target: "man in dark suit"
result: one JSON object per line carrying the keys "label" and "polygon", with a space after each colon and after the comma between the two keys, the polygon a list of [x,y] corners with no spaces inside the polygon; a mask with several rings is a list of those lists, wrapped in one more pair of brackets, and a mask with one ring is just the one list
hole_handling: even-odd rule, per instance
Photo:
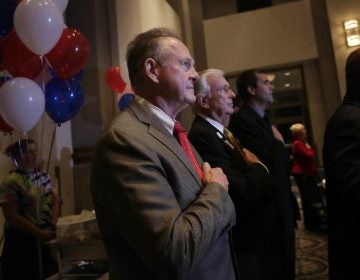
{"label": "man in dark suit", "polygon": [[281,251],[280,262],[281,267],[279,277],[273,279],[283,279],[290,280],[295,279],[295,239],[294,232],[295,226],[294,213],[294,203],[291,191],[290,173],[290,160],[289,155],[285,147],[283,138],[275,126],[270,123],[265,114],[266,108],[273,103],[273,86],[269,80],[267,75],[264,71],[258,70],[249,70],[240,74],[237,80],[237,90],[244,103],[241,109],[231,117],[229,128],[236,136],[240,141],[244,147],[250,150],[269,168],[270,174],[270,187],[274,196],[278,215],[280,222],[281,239],[282,243],[280,247]]}
{"label": "man in dark suit", "polygon": [[[229,84],[224,77],[223,71],[216,69],[209,69],[201,73],[200,78],[197,83],[196,92],[197,101],[196,106],[197,114],[192,125],[189,135],[189,139],[205,161],[209,162],[212,166],[221,167],[229,179],[229,193],[234,203],[237,217],[236,225],[233,229],[234,250],[237,257],[240,274],[243,280],[263,279],[263,266],[273,264],[271,259],[262,259],[263,253],[270,250],[278,250],[280,239],[276,212],[268,184],[269,174],[267,169],[254,154],[234,143],[235,139],[231,137],[225,127],[228,122],[230,115],[234,112],[233,105],[234,92],[229,88]],[[276,279],[276,274],[268,275],[268,278]]]}
{"label": "man in dark suit", "polygon": [[347,59],[346,66],[346,93],[342,103],[329,120],[325,132],[323,150],[323,156],[326,180],[326,184],[328,213],[328,237],[329,259],[329,276],[331,280],[339,280],[344,279],[351,280],[360,279],[360,272],[359,268],[360,258],[360,245],[359,241],[360,231],[360,85],[359,81],[360,73],[360,48],[351,53]]}
{"label": "man in dark suit", "polygon": [[195,102],[194,83],[199,77],[194,68],[194,62],[187,48],[175,35],[163,28],[156,28],[138,35],[128,46],[127,59],[130,80],[136,94],[134,101],[117,117],[103,135],[96,149],[91,174],[91,189],[100,231],[110,260],[110,279],[184,279],[188,280],[209,279],[238,279],[235,272],[230,244],[229,231],[235,222],[235,209],[227,192],[228,180],[220,168],[212,169],[207,162],[202,165],[202,159],[195,152],[195,157],[202,168],[199,174],[190,157],[179,144],[173,133],[175,118],[186,106]]}

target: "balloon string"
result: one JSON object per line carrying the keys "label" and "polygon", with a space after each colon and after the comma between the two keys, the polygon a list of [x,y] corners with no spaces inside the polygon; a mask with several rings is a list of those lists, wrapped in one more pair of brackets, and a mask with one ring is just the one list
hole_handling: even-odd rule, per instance
{"label": "balloon string", "polygon": [[3,76],[6,82],[7,81],[11,79],[10,72],[9,74],[8,70],[4,69],[6,70],[3,70]]}
{"label": "balloon string", "polygon": [[51,71],[52,69],[53,71],[53,68],[46,56],[43,56],[45,62]]}
{"label": "balloon string", "polygon": [[55,123],[52,135],[50,147],[48,159],[47,164],[46,172],[48,173],[49,169],[50,163],[52,152],[53,147],[55,138],[56,130],[56,125]]}
{"label": "balloon string", "polygon": [[45,62],[48,66],[48,67],[52,69],[51,65],[48,60],[46,56],[43,56]]}
{"label": "balloon string", "polygon": [[45,74],[44,69],[45,61],[45,57],[41,55],[40,56],[42,68],[42,89],[45,94]]}

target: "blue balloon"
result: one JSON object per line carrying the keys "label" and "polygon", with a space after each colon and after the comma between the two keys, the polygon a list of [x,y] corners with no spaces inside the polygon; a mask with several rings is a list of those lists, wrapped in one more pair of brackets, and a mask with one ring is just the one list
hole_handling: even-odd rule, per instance
{"label": "blue balloon", "polygon": [[0,0],[0,39],[4,37],[13,27],[13,20],[14,14],[17,4],[15,0]]}
{"label": "blue balloon", "polygon": [[69,120],[75,116],[78,112],[84,101],[84,96],[81,85],[78,80],[64,80],[56,78],[52,78],[46,85],[45,90],[45,109],[50,118],[59,124],[63,123]]}
{"label": "blue balloon", "polygon": [[121,111],[125,109],[130,103],[134,98],[135,97],[133,93],[126,93],[122,95],[118,103],[118,106]]}

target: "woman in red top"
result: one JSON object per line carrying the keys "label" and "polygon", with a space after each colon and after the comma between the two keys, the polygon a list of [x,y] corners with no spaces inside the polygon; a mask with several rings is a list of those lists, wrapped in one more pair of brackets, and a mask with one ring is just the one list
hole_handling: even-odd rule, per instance
{"label": "woman in red top", "polygon": [[295,123],[290,128],[293,137],[292,148],[293,164],[292,169],[292,173],[299,188],[303,212],[304,223],[306,230],[318,230],[320,223],[319,211],[317,209],[316,205],[322,205],[320,192],[317,186],[317,169],[315,153],[311,146],[307,142],[307,133],[304,125],[300,123]]}

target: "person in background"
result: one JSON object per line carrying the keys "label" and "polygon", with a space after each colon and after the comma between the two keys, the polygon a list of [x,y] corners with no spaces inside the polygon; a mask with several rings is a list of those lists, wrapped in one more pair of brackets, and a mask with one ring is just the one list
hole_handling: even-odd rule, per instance
{"label": "person in background", "polygon": [[271,124],[264,111],[274,102],[273,92],[274,88],[265,71],[261,70],[248,70],[239,75],[237,81],[237,90],[244,103],[239,111],[231,116],[229,128],[239,140],[245,148],[250,150],[269,168],[270,174],[270,187],[274,195],[276,208],[280,223],[281,239],[282,242],[279,247],[280,252],[276,258],[274,255],[274,262],[273,269],[278,271],[278,276],[270,279],[282,279],[291,280],[295,279],[295,226],[296,224],[294,212],[296,208],[295,200],[291,191],[290,172],[291,164],[289,154],[285,147],[283,138],[281,134],[274,125]]}
{"label": "person in background", "polygon": [[360,256],[360,245],[359,241],[360,231],[360,85],[359,81],[360,73],[360,49],[357,49],[348,56],[346,63],[346,93],[342,103],[338,109],[332,115],[327,124],[325,132],[323,150],[323,158],[326,182],[328,225],[328,232],[329,278],[332,280],[339,280],[344,279],[351,280],[360,279],[360,272],[359,268]]}
{"label": "person in background", "polygon": [[[243,100],[242,102],[240,95],[236,94],[234,98],[233,97],[234,113],[237,113],[241,108],[243,104]],[[230,122],[230,117],[229,120]]]}
{"label": "person in background", "polygon": [[228,180],[220,168],[211,168],[208,163],[203,163],[201,158],[190,145],[185,132],[179,122],[175,120],[176,116],[190,104],[195,103],[194,84],[199,77],[194,68],[194,61],[187,48],[176,35],[163,28],[156,28],[140,34],[128,45],[127,60],[130,80],[136,96],[132,102],[124,109],[105,132],[96,148],[91,174],[91,190],[101,235],[108,253],[110,264],[110,279],[143,279],[230,280],[239,279],[236,273],[230,242],[229,231],[235,223],[235,209],[228,192]]}
{"label": "person in background", "polygon": [[299,123],[295,123],[290,128],[293,140],[291,148],[293,165],[291,171],[299,188],[301,199],[305,229],[312,231],[313,230],[318,230],[320,226],[319,205],[322,206],[322,200],[320,192],[317,185],[317,168],[315,152],[307,141],[307,133],[303,124]]}
{"label": "person in background", "polygon": [[242,280],[263,279],[263,267],[273,262],[263,257],[265,252],[272,250],[278,250],[280,243],[279,227],[273,198],[269,186],[269,174],[267,169],[254,154],[247,150],[241,148],[240,143],[235,144],[236,140],[226,128],[230,115],[234,112],[233,101],[235,94],[229,87],[229,83],[224,77],[223,71],[216,69],[208,69],[201,73],[196,89],[197,102],[195,107],[197,112],[189,134],[189,139],[203,158],[213,166],[222,168],[229,181],[229,193],[234,203],[237,217],[235,226],[232,231],[235,254],[237,258],[240,275]]}
{"label": "person in background", "polygon": [[3,252],[1,258],[1,279],[12,280],[45,279],[57,272],[57,263],[53,258],[49,246],[45,243],[55,238],[55,232],[59,209],[59,200],[51,179],[48,173],[39,171],[38,166],[39,161],[38,156],[38,146],[32,139],[21,139],[8,147],[5,152],[12,160],[17,168],[9,174],[2,182],[0,188],[0,203],[5,219]]}

